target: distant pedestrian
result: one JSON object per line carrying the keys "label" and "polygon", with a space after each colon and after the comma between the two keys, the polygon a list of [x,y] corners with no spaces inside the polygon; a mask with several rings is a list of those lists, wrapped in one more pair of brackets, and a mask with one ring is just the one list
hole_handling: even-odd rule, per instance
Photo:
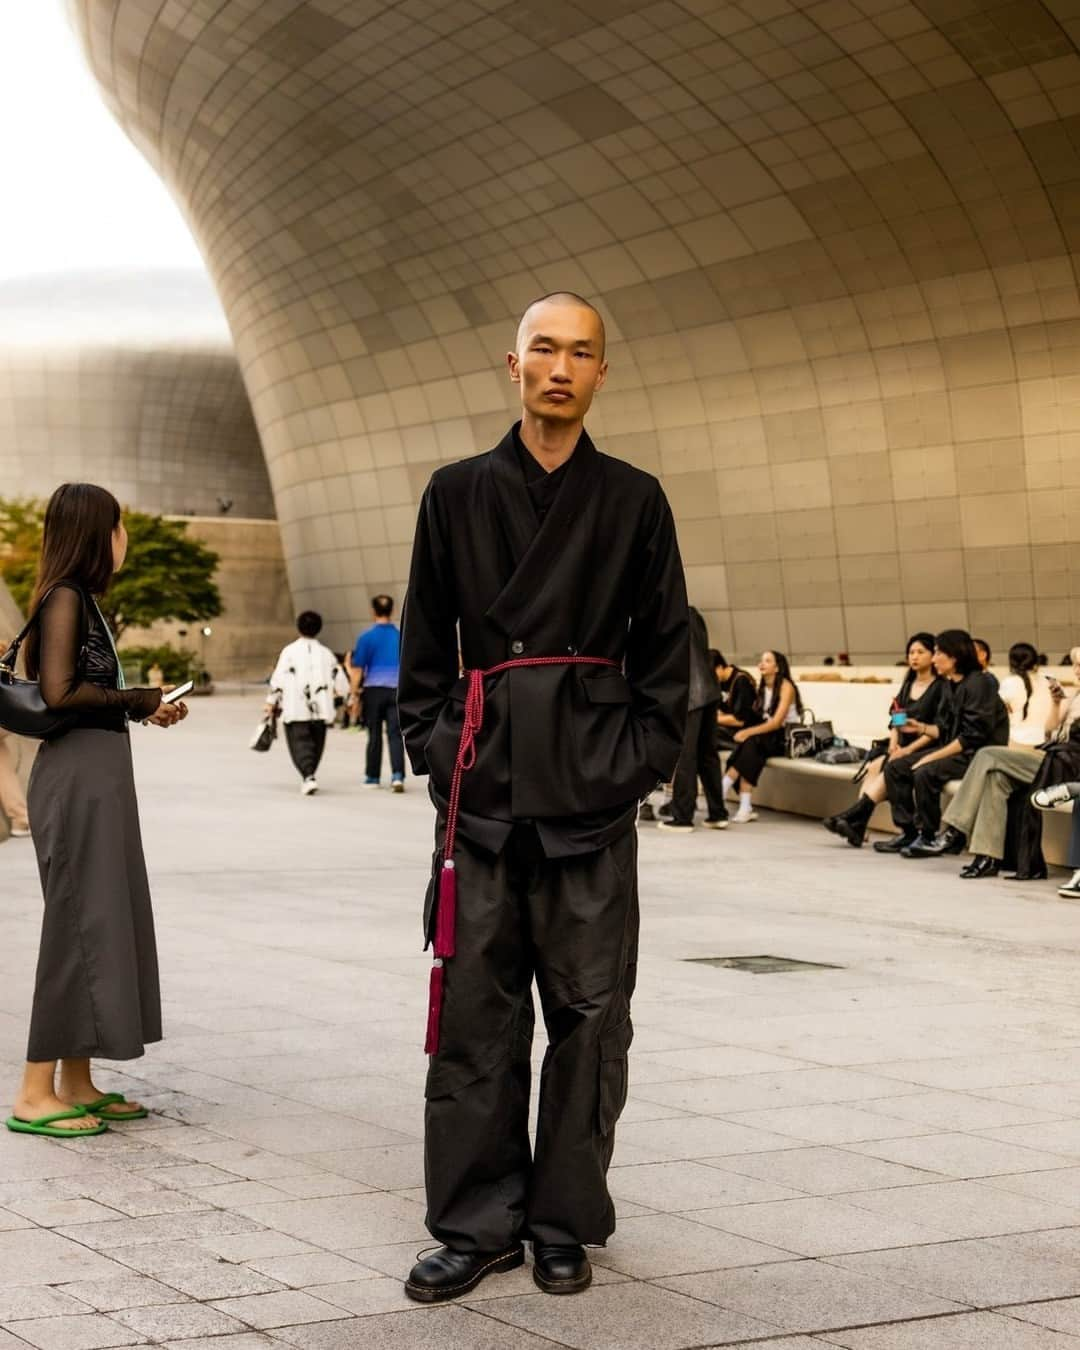
{"label": "distant pedestrian", "polygon": [[358,701],[361,684],[363,689],[364,722],[368,730],[365,787],[380,787],[384,725],[388,742],[391,773],[391,790],[397,793],[404,792],[404,748],[398,715],[397,700],[400,654],[400,631],[393,621],[393,599],[383,593],[372,598],[373,625],[358,637],[352,655],[353,698]]}
{"label": "distant pedestrian", "polygon": [[728,814],[724,800],[724,785],[717,744],[716,708],[722,701],[722,690],[710,648],[705,621],[697,608],[689,607],[690,654],[689,669],[689,708],[683,747],[674,775],[671,819],[659,821],[659,829],[670,832],[687,833],[693,831],[699,777],[703,788],[707,804],[706,827],[716,830],[725,829],[728,824]]}
{"label": "distant pedestrian", "polygon": [[[30,833],[26,798],[16,773],[16,766],[7,741],[8,733],[0,728],[0,809],[8,820],[12,837],[29,837]],[[6,650],[6,644],[0,644],[0,650]]]}
{"label": "distant pedestrian", "polygon": [[335,695],[345,697],[348,693],[348,679],[335,654],[316,639],[322,628],[322,617],[315,612],[305,611],[297,617],[298,639],[282,649],[271,678],[267,706],[268,713],[281,712],[290,756],[302,779],[301,795],[313,795],[318,789],[316,774],[324,752],[327,730],[335,718]]}

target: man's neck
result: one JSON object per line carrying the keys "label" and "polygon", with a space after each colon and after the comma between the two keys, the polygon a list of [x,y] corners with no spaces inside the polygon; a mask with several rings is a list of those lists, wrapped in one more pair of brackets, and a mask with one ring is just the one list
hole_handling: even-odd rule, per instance
{"label": "man's neck", "polygon": [[373,616],[373,622],[377,625],[386,625],[392,623],[392,616]]}
{"label": "man's neck", "polygon": [[583,425],[579,420],[568,424],[539,418],[525,410],[519,434],[523,445],[536,461],[549,473],[557,469],[571,457],[582,433]]}

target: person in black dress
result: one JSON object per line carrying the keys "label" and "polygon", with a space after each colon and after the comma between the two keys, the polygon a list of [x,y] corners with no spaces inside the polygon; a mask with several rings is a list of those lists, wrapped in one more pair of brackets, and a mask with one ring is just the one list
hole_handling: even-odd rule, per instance
{"label": "person in black dress", "polygon": [[823,826],[855,848],[861,847],[874,809],[886,796],[885,768],[889,761],[909,757],[930,746],[937,737],[937,718],[948,692],[947,684],[939,677],[933,667],[935,635],[920,631],[909,638],[906,649],[908,669],[899,691],[890,704],[888,741],[878,756],[869,762],[858,799],[847,811],[825,818]]}
{"label": "person in black dress", "polygon": [[139,1103],[101,1092],[92,1080],[91,1059],[125,1060],[141,1056],[145,1045],[161,1039],[161,1009],[153,919],[141,841],[128,732],[129,719],[169,728],[187,715],[183,703],[164,704],[162,689],[126,689],[112,636],[97,602],[124,561],[128,541],[118,501],[102,487],[68,483],[55,491],[46,511],[38,578],[31,611],[41,616],[26,640],[27,673],[38,680],[47,707],[74,715],[66,730],[40,745],[27,794],[45,904],[25,1070],[7,1127],[15,1132],[64,1136],[102,1133],[111,1121],[137,1119],[148,1113]]}

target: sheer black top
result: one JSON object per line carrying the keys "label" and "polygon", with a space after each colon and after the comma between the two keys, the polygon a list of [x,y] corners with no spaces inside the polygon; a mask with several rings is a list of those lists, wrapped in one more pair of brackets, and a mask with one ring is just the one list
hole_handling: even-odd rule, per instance
{"label": "sheer black top", "polygon": [[[919,696],[913,698],[909,695],[901,706],[909,718],[927,724],[940,725],[949,697],[949,686],[947,681],[940,677],[935,677]],[[920,733],[908,730],[903,726],[897,728],[901,745],[906,744],[916,739]]]}
{"label": "sheer black top", "polygon": [[96,608],[73,584],[61,583],[46,599],[41,609],[38,660],[39,681],[43,698],[50,709],[76,713],[75,726],[124,730],[128,717],[143,721],[157,709],[162,695],[159,689],[117,689],[119,671],[112,641]]}

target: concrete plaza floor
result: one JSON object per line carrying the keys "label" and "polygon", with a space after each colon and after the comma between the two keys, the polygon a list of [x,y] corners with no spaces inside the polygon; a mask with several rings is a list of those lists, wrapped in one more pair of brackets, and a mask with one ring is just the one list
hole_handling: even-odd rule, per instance
{"label": "concrete plaza floor", "polygon": [[[145,1099],[157,1114],[100,1138],[58,1143],[0,1134],[0,1350],[94,1350],[147,1343],[234,1350],[283,1345],[303,1350],[664,1350],[749,1343],[775,1350],[1063,1350],[1080,1342],[1080,913],[1048,884],[960,883],[953,862],[907,863],[845,848],[814,823],[766,814],[749,826],[682,837],[642,827],[643,949],[628,1103],[610,1179],[622,1216],[587,1295],[558,1299],[538,1294],[526,1270],[490,1279],[461,1304],[428,1310],[406,1302],[399,1283],[425,1238],[421,1162],[424,1002],[428,960],[420,951],[419,907],[429,859],[430,807],[418,783],[402,798],[360,788],[362,739],[333,733],[318,798],[302,800],[282,746],[261,757],[244,748],[258,709],[247,699],[201,701],[178,732],[133,731],[167,1002],[166,1041],[101,1080]],[[0,848],[0,1056],[11,1096],[23,1051],[40,905],[31,847],[15,840]],[[693,957],[773,953],[840,967],[756,975],[686,962]]]}

